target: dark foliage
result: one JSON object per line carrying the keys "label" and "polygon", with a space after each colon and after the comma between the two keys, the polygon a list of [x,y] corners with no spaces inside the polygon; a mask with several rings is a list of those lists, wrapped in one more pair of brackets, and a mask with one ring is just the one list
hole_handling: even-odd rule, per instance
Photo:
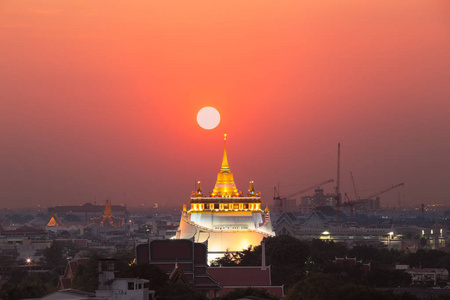
{"label": "dark foliage", "polygon": [[47,269],[52,270],[60,274],[60,270],[65,268],[67,261],[64,257],[64,248],[62,244],[57,242],[53,241],[50,247],[46,248],[43,252],[44,260],[44,265]]}
{"label": "dark foliage", "polygon": [[206,300],[205,296],[201,294],[196,292],[191,285],[188,284],[178,283],[167,284],[163,289],[161,289],[159,294],[158,299],[163,300]]}
{"label": "dark foliage", "polygon": [[220,300],[234,300],[242,298],[249,296],[254,296],[259,298],[271,300],[276,300],[280,298],[276,297],[265,290],[250,288],[246,288],[248,289],[237,289],[221,297],[220,296]]}
{"label": "dark foliage", "polygon": [[43,296],[56,290],[56,286],[58,281],[58,275],[52,272],[34,273],[28,274],[25,270],[14,269],[9,280],[2,285],[0,292],[0,298],[6,300],[12,299],[38,298]]}
{"label": "dark foliage", "polygon": [[74,278],[73,277],[71,288],[76,289],[83,291],[90,292],[94,292],[98,287],[98,259],[104,258],[97,254],[93,254],[87,263],[79,265],[77,269],[77,272]]}
{"label": "dark foliage", "polygon": [[413,295],[406,293],[394,295],[392,291],[381,291],[362,285],[358,285],[351,283],[346,283],[331,274],[316,273],[303,280],[298,282],[287,294],[286,300],[358,300],[362,299],[367,300],[416,300],[417,298]]}

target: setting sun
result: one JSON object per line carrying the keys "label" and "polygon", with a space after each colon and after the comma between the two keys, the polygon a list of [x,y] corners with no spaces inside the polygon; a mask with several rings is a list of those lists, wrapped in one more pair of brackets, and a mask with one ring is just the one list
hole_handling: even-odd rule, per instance
{"label": "setting sun", "polygon": [[198,112],[197,117],[197,121],[200,127],[201,127],[208,130],[213,129],[219,125],[220,121],[220,115],[216,108],[210,107],[204,107]]}

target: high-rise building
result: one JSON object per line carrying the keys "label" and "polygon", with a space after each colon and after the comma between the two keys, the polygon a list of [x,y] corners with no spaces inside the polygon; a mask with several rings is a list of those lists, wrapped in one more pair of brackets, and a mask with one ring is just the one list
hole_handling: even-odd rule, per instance
{"label": "high-rise building", "polygon": [[327,206],[334,207],[336,206],[336,202],[335,195],[333,194],[324,194],[324,190],[321,188],[316,188],[313,196],[303,196],[301,199],[300,211],[303,213],[309,213],[319,206]]}
{"label": "high-rise building", "polygon": [[192,239],[196,242],[208,242],[208,262],[228,252],[233,253],[246,249],[251,245],[255,246],[259,245],[264,237],[274,236],[270,219],[270,214],[267,206],[263,211],[260,193],[255,190],[253,181],[251,181],[248,191],[245,196],[242,191],[238,191],[228,164],[225,134],[224,139],[224,151],[222,163],[213,192],[205,197],[199,181],[197,186],[197,190],[192,192],[190,199],[190,210],[184,204],[179,227],[175,239]]}

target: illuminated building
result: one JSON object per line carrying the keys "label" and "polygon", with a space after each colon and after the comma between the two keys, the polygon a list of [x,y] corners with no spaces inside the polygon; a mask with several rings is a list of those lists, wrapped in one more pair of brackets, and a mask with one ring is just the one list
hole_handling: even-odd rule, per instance
{"label": "illuminated building", "polygon": [[103,227],[122,227],[124,224],[124,218],[118,217],[113,216],[112,211],[111,205],[108,199],[107,201],[106,199],[105,208],[102,218],[92,218],[91,221],[93,223],[97,223],[101,225]]}
{"label": "illuminated building", "polygon": [[46,227],[58,227],[63,226],[62,222],[59,219],[56,214],[53,214],[50,220],[46,225]]}
{"label": "illuminated building", "polygon": [[324,194],[324,190],[321,188],[316,188],[313,196],[303,196],[301,199],[300,211],[303,213],[309,213],[313,211],[315,207],[322,206],[326,206],[335,207],[336,205],[335,195],[333,194]]}
{"label": "illuminated building", "polygon": [[[78,217],[81,222],[90,223],[90,218],[102,216],[106,208],[106,206],[87,203],[86,204],[75,206],[56,206],[48,208],[48,213],[53,215],[54,214],[58,214],[64,221],[64,216],[71,215]],[[126,206],[122,205],[111,205],[110,209],[113,215],[117,217],[127,218],[127,211]]]}
{"label": "illuminated building", "polygon": [[238,191],[228,164],[226,146],[226,134],[224,140],[224,151],[222,163],[213,192],[209,196],[204,196],[199,181],[198,183],[197,190],[192,192],[189,211],[184,204],[179,227],[175,239],[194,239],[195,242],[208,242],[208,261],[221,256],[227,252],[233,253],[246,249],[251,245],[255,246],[260,244],[264,237],[274,236],[270,219],[270,215],[268,207],[262,210],[260,192],[255,191],[253,181],[250,182],[250,186],[246,196],[240,191]]}

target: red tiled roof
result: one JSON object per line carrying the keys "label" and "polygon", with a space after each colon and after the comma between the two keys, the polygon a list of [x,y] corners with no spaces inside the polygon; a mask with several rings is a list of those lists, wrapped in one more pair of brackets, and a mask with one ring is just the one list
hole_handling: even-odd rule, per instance
{"label": "red tiled roof", "polygon": [[261,269],[261,267],[209,267],[207,271],[211,276],[214,279],[222,286],[267,286],[271,285],[270,272],[269,266],[264,270]]}
{"label": "red tiled roof", "polygon": [[150,251],[151,261],[172,261],[193,260],[193,245],[192,241],[188,240],[154,240],[150,242]]}
{"label": "red tiled roof", "polygon": [[82,247],[87,247],[87,240],[85,239],[74,239],[73,241],[77,246]]}
{"label": "red tiled roof", "polygon": [[441,247],[443,248],[439,248],[438,250],[446,253],[450,253],[450,247]]}
{"label": "red tiled roof", "polygon": [[21,227],[23,228],[18,228],[15,230],[7,230],[1,231],[2,234],[7,235],[22,234],[20,235],[29,234],[45,234],[47,233],[45,230],[33,228],[27,228]]}

